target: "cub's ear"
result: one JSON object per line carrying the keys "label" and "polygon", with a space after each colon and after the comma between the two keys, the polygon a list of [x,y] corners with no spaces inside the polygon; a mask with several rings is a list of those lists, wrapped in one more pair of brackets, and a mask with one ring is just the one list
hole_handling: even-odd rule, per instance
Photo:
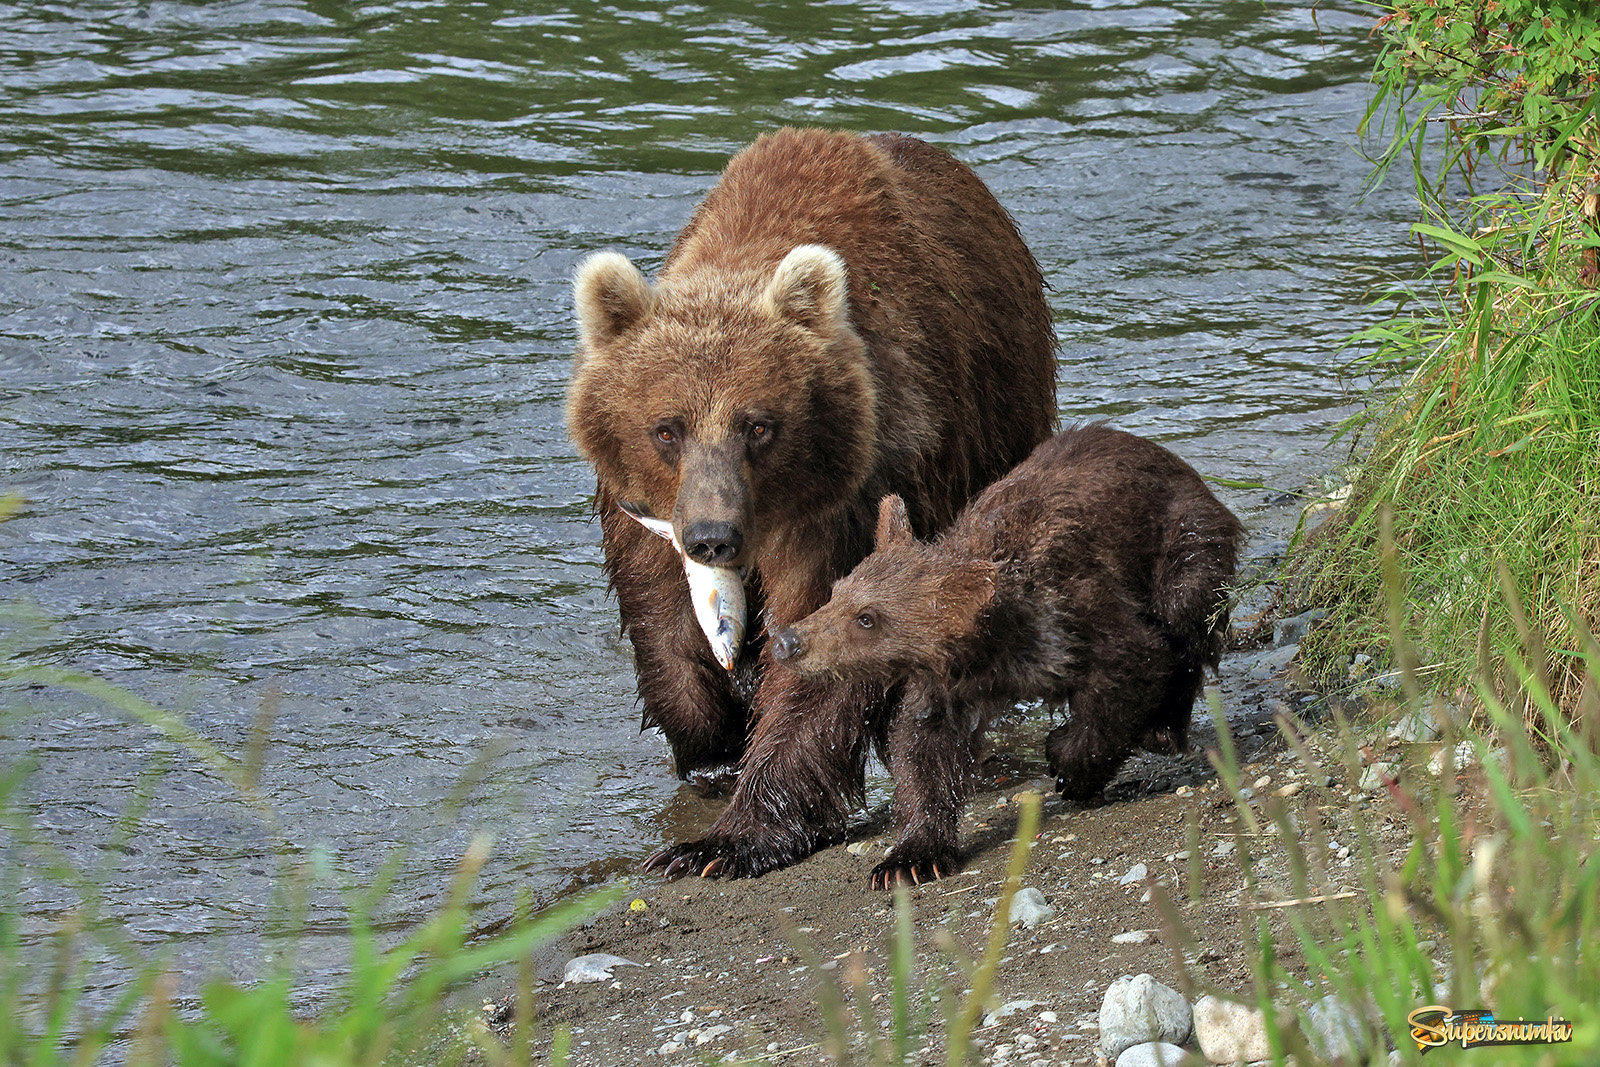
{"label": "cub's ear", "polygon": [[978,559],[964,562],[941,580],[937,599],[941,614],[959,621],[961,630],[969,629],[979,615],[993,600],[999,567],[990,560]]}
{"label": "cub's ear", "polygon": [[820,334],[834,335],[848,326],[848,274],[844,259],[832,250],[821,245],[800,245],[790,251],[777,268],[765,292],[765,302],[772,313]]}
{"label": "cub's ear", "polygon": [[875,549],[880,550],[894,546],[911,544],[914,540],[914,536],[904,501],[898,494],[890,494],[880,500],[875,536]]}
{"label": "cub's ear", "polygon": [[623,255],[613,252],[603,252],[588,257],[579,265],[575,279],[575,302],[582,345],[587,348],[610,341],[645,317],[655,304],[655,293],[641,272]]}

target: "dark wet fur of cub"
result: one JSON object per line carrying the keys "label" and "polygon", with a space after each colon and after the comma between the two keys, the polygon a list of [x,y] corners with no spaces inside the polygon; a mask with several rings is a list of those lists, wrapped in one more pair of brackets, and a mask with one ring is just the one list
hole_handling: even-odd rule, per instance
{"label": "dark wet fur of cub", "polygon": [[971,502],[945,533],[932,543],[915,541],[900,498],[887,495],[880,504],[874,552],[835,586],[829,603],[773,638],[774,656],[797,673],[902,688],[902,701],[884,729],[886,762],[896,783],[892,811],[898,841],[871,877],[876,888],[948,875],[960,864],[956,826],[972,779],[978,741],[996,713],[1026,699],[1069,706],[1069,720],[1045,738],[1047,762],[1063,794],[1080,801],[1096,795],[1140,745],[1182,752],[1205,666],[1217,667],[1228,625],[1228,591],[1243,529],[1187,463],[1154,442],[1098,424],[1060,432]]}

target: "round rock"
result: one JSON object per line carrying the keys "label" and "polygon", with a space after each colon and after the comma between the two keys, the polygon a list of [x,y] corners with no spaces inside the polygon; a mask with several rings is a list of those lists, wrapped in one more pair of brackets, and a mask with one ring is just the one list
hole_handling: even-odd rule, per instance
{"label": "round rock", "polygon": [[1135,976],[1121,976],[1107,989],[1099,1014],[1099,1048],[1107,1058],[1115,1058],[1131,1046],[1152,1042],[1179,1044],[1188,1039],[1191,1029],[1190,1005],[1183,996],[1146,973]]}
{"label": "round rock", "polygon": [[1267,1060],[1271,1053],[1262,1011],[1233,1001],[1207,995],[1196,1001],[1193,1007],[1193,1024],[1194,1034],[1207,1060],[1213,1063],[1226,1064]]}
{"label": "round rock", "polygon": [[1180,1046],[1169,1042],[1147,1042],[1131,1046],[1122,1052],[1115,1061],[1115,1067],[1175,1067],[1196,1063],[1197,1059]]}

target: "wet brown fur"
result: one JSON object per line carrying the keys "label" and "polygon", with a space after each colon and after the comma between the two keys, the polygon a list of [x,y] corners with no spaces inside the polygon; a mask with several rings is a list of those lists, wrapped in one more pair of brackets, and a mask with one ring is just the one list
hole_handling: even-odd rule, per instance
{"label": "wet brown fur", "polygon": [[1216,667],[1227,628],[1227,589],[1233,577],[1242,527],[1189,466],[1169,451],[1149,441],[1096,424],[1062,432],[974,500],[946,532],[933,543],[915,541],[898,500],[888,496],[880,508],[875,551],[835,587],[827,605],[772,639],[779,659],[801,675],[904,688],[903,703],[888,727],[887,762],[896,782],[893,808],[899,840],[873,874],[874,886],[940,877],[958,866],[956,827],[982,733],[992,715],[1022,699],[1069,705],[1071,718],[1046,738],[1046,758],[1062,792],[1080,800],[1097,794],[1139,744],[1185,749],[1190,716],[1206,666]]}
{"label": "wet brown fur", "polygon": [[[580,341],[568,397],[568,430],[596,469],[606,565],[635,657],[645,722],[666,734],[680,774],[741,757],[739,782],[728,808],[702,841],[667,850],[649,864],[670,873],[754,874],[793,862],[840,834],[861,785],[869,735],[888,713],[885,688],[767,669],[766,633],[806,616],[869,550],[877,500],[888,492],[903,496],[915,529],[928,536],[947,525],[967,500],[1048,436],[1054,421],[1053,336],[1040,273],[1009,218],[972,171],[939,149],[901,136],[782,129],[736,155],[678,238],[653,286],[618,256],[593,257],[579,272]],[[736,673],[720,670],[693,618],[679,561],[670,546],[618,513],[617,499],[642,502],[682,533],[709,519],[740,529],[739,563],[750,568],[751,633]]]}

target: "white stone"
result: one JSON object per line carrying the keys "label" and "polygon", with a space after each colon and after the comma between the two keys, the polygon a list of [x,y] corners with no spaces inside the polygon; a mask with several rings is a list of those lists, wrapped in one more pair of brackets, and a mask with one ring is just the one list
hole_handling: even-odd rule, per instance
{"label": "white stone", "polygon": [[1020,923],[1024,928],[1031,928],[1054,917],[1057,910],[1047,902],[1042,892],[1038,888],[1027,887],[1017,891],[1013,897],[1010,906],[1009,921],[1014,924]]}
{"label": "white stone", "polygon": [[1441,729],[1431,713],[1424,709],[1419,708],[1404,716],[1389,729],[1387,737],[1407,743],[1428,742],[1437,740],[1441,734]]}
{"label": "white stone", "polygon": [[1115,1061],[1115,1067],[1174,1067],[1195,1061],[1188,1052],[1180,1046],[1169,1042],[1147,1042],[1131,1046],[1122,1052]]}
{"label": "white stone", "polygon": [[1385,762],[1376,762],[1365,767],[1358,785],[1360,790],[1364,792],[1373,792],[1386,788],[1386,780],[1395,778],[1393,765]]}
{"label": "white stone", "polygon": [[1020,1012],[1039,1006],[1042,1002],[1030,1000],[1017,1000],[1008,1002],[985,1016],[983,1025],[990,1026]]}
{"label": "white stone", "polygon": [[619,966],[640,967],[639,963],[620,957],[602,953],[595,953],[569,959],[564,972],[563,983],[587,983],[607,981],[613,978],[610,970]]}
{"label": "white stone", "polygon": [[1207,995],[1196,1001],[1193,1007],[1194,1034],[1207,1060],[1213,1063],[1228,1064],[1268,1059],[1271,1053],[1263,1014],[1257,1009],[1229,1000]]}
{"label": "white stone", "polygon": [[702,1046],[731,1031],[732,1027],[724,1023],[702,1029],[694,1038],[696,1045]]}
{"label": "white stone", "polygon": [[659,1055],[666,1056],[681,1051],[684,1046],[680,1043],[675,1041],[667,1041],[658,1050]]}
{"label": "white stone", "polygon": [[1125,885],[1143,882],[1148,874],[1148,866],[1141,862],[1131,867],[1128,872],[1119,879],[1119,884]]}
{"label": "white stone", "polygon": [[1111,940],[1116,944],[1145,944],[1151,939],[1151,932],[1147,930],[1134,930],[1120,933],[1113,936]]}
{"label": "white stone", "polygon": [[1189,1003],[1181,994],[1157,981],[1149,974],[1119,977],[1107,990],[1099,1012],[1100,1050],[1109,1058],[1116,1057],[1133,1045],[1154,1041],[1166,1041],[1179,1045],[1188,1038],[1191,1028]]}
{"label": "white stone", "polygon": [[[1460,741],[1454,751],[1454,768],[1458,771],[1471,766],[1476,762],[1476,751],[1471,741]],[[1446,756],[1446,750],[1442,747],[1430,760],[1428,767],[1430,773],[1436,776],[1443,773]]]}

